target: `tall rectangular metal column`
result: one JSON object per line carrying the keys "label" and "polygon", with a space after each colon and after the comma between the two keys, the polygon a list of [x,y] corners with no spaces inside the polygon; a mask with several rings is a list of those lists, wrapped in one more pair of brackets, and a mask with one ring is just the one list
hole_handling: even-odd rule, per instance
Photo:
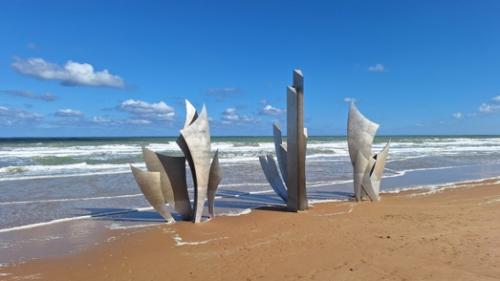
{"label": "tall rectangular metal column", "polygon": [[293,86],[288,87],[287,94],[287,177],[288,199],[287,207],[291,211],[295,211],[304,210],[308,208],[306,189],[305,166],[305,161],[306,139],[304,132],[304,99],[303,76],[301,70],[293,70]]}

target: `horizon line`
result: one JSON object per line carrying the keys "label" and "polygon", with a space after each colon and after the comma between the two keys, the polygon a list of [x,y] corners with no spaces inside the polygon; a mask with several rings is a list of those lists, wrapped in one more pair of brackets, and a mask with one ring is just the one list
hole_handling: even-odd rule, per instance
{"label": "horizon line", "polygon": [[[18,136],[0,137],[0,140],[15,139],[87,139],[100,138],[104,139],[119,138],[177,138],[179,135],[153,136],[129,136],[123,135],[125,136]],[[377,135],[376,138],[381,137],[500,137],[500,134],[387,134],[383,135]],[[270,137],[274,137],[271,135],[216,135],[211,138],[225,138],[245,137],[249,138]],[[310,135],[309,138],[314,137],[347,137],[347,135]],[[282,136],[287,138],[287,135]]]}

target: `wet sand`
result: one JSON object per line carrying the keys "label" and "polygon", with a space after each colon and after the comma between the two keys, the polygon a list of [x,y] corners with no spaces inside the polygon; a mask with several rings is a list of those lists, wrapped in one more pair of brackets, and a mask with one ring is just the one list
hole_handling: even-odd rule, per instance
{"label": "wet sand", "polygon": [[109,242],[65,256],[46,258],[0,268],[0,280],[34,279],[39,280],[264,280],[500,280],[500,184],[492,180],[479,183],[461,185],[456,188],[432,192],[419,191],[384,195],[379,203],[336,202],[317,204],[307,211],[299,213],[291,213],[271,208],[255,210],[250,214],[237,217],[219,217],[212,221],[197,225],[185,222],[145,228],[140,230],[109,230],[103,238]]}

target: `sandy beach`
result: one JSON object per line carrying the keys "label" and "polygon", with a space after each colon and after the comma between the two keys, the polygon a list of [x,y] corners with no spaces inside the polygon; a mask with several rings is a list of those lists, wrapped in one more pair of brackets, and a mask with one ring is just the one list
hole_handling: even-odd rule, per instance
{"label": "sandy beach", "polygon": [[317,204],[305,212],[293,213],[271,208],[253,210],[250,214],[237,217],[219,217],[210,222],[196,225],[186,222],[145,228],[138,231],[124,230],[111,230],[101,238],[109,242],[68,255],[30,261],[0,268],[1,277],[5,280],[176,280],[500,280],[500,184],[493,180],[476,183],[462,184],[454,188],[438,189],[430,192],[423,190],[384,195],[379,203],[336,202]]}
{"label": "sandy beach", "polygon": [[500,280],[500,62],[500,1],[119,1],[2,0],[0,11],[0,97],[0,281],[38,280],[47,281],[162,281],[169,280],[232,281],[287,280],[391,281],[438,280],[463,281]]}

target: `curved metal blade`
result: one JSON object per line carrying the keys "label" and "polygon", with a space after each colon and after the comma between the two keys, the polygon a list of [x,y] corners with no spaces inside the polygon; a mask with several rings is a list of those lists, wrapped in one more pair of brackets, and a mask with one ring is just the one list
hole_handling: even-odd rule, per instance
{"label": "curved metal blade", "polygon": [[178,143],[181,148],[184,152],[192,170],[195,185],[194,212],[194,222],[196,223],[201,221],[204,205],[207,194],[209,176],[210,162],[211,157],[210,154],[210,133],[208,123],[208,114],[204,105],[201,112],[196,120],[186,127],[181,130],[181,136],[185,143]]}
{"label": "curved metal blade", "polygon": [[160,215],[168,222],[175,222],[171,215],[166,208],[165,204],[165,200],[162,193],[161,188],[161,181],[159,172],[149,172],[143,171],[131,165],[130,165],[133,175],[140,189],[144,195],[147,200]]}
{"label": "curved metal blade", "polygon": [[215,216],[214,207],[216,191],[222,179],[222,171],[220,165],[219,166],[218,150],[217,150],[212,160],[209,177],[207,196],[209,213],[213,219]]}

